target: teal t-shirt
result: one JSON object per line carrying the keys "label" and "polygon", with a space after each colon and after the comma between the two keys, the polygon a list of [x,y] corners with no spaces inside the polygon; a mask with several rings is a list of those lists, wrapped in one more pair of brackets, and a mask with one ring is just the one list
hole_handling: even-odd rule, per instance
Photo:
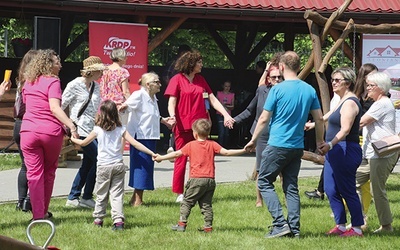
{"label": "teal t-shirt", "polygon": [[287,148],[304,148],[304,126],[307,121],[309,113],[312,110],[320,109],[320,104],[315,89],[307,83],[301,80],[286,80],[272,88],[264,105],[264,109],[272,113],[270,124],[270,135],[268,143],[271,146]]}

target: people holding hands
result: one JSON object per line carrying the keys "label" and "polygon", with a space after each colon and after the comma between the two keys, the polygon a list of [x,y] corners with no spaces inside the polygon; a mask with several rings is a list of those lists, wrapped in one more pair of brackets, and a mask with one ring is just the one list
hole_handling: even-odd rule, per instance
{"label": "people holding hands", "polygon": [[121,150],[122,137],[134,147],[140,151],[149,155],[154,158],[158,157],[155,153],[133,138],[119,120],[117,106],[112,100],[106,100],[101,104],[99,112],[96,118],[94,129],[84,140],[71,138],[73,142],[81,146],[85,146],[97,138],[98,144],[97,169],[96,177],[97,188],[95,209],[93,213],[94,221],[95,226],[103,227],[103,219],[106,215],[106,210],[109,197],[110,195],[111,211],[111,215],[113,222],[113,230],[123,230],[125,217],[123,211],[124,178],[125,174],[125,167],[123,163],[123,156]]}

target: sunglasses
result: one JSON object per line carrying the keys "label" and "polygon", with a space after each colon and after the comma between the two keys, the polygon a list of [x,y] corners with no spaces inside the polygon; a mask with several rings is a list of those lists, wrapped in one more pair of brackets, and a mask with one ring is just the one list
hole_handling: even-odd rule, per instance
{"label": "sunglasses", "polygon": [[272,79],[278,79],[276,80],[282,79],[282,76],[268,76]]}
{"label": "sunglasses", "polygon": [[331,81],[331,83],[338,83],[344,80],[346,81],[349,79],[342,79],[336,78],[332,78]]}

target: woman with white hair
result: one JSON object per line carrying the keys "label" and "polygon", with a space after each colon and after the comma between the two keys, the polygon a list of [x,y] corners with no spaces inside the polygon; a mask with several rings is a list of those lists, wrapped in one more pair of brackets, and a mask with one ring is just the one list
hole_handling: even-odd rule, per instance
{"label": "woman with white hair", "polygon": [[360,121],[360,127],[365,127],[367,134],[365,138],[366,151],[365,155],[370,167],[370,178],[375,205],[379,221],[381,226],[373,233],[390,232],[394,231],[391,224],[393,220],[386,192],[386,182],[398,159],[398,153],[394,153],[383,157],[378,156],[372,147],[372,143],[388,136],[395,135],[395,125],[396,121],[395,110],[393,104],[389,98],[388,93],[392,85],[389,76],[384,73],[379,72],[368,75],[366,79],[367,85],[366,85],[368,97],[373,99],[374,102],[366,113],[362,117]]}
{"label": "woman with white hair", "polygon": [[[128,108],[129,114],[127,130],[134,138],[152,151],[156,151],[156,143],[160,138],[160,122],[164,124],[170,128],[172,126],[168,122],[169,118],[162,118],[160,115],[156,95],[156,93],[160,92],[161,82],[158,75],[152,72],[143,74],[139,81],[141,89],[132,93],[132,95],[121,105],[120,110]],[[143,201],[143,194],[144,190],[154,190],[154,162],[151,155],[146,154],[138,150],[134,147],[130,145],[130,173],[129,186],[134,188],[134,192],[130,201],[131,206],[140,206]]]}

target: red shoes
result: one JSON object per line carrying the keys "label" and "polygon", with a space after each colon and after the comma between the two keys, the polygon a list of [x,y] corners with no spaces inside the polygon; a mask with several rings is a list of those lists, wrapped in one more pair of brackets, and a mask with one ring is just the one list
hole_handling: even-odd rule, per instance
{"label": "red shoes", "polygon": [[340,230],[338,225],[336,226],[328,232],[325,234],[329,236],[337,235],[335,236],[346,237],[363,237],[362,231],[361,233],[357,233],[354,229],[355,228],[351,228],[348,230],[344,231]]}

